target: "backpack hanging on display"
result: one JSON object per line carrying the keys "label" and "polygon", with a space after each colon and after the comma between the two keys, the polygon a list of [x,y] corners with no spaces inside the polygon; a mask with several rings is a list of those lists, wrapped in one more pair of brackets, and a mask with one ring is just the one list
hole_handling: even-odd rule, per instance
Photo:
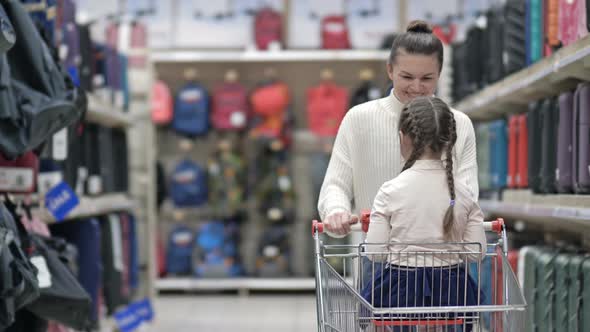
{"label": "backpack hanging on display", "polygon": [[307,90],[307,105],[308,127],[315,135],[322,136],[335,137],[341,122],[348,109],[348,93],[346,89],[337,85],[330,81],[326,81],[317,86]]}
{"label": "backpack hanging on display", "polygon": [[155,124],[162,125],[168,125],[172,121],[174,114],[174,110],[173,99],[170,90],[166,84],[162,80],[158,80],[152,85],[151,102],[151,116],[152,120]]}
{"label": "backpack hanging on display", "polygon": [[78,262],[79,270],[77,278],[82,286],[90,296],[92,301],[91,320],[95,326],[99,323],[99,293],[103,283],[103,279],[102,272],[103,268],[101,250],[101,229],[99,221],[95,218],[69,223],[60,223],[51,225],[51,231],[53,235],[59,236],[64,238],[69,242],[76,246],[78,254]]}
{"label": "backpack hanging on display", "polygon": [[354,90],[350,99],[349,105],[351,108],[357,105],[373,100],[381,98],[382,93],[380,88],[376,86],[374,82],[366,80],[360,83],[358,87]]}
{"label": "backpack hanging on display", "polygon": [[28,152],[14,160],[7,160],[0,151],[0,174],[2,174],[2,181],[0,181],[0,192],[23,193],[33,193],[36,189],[37,179],[39,171],[39,160],[35,153],[31,152]]}
{"label": "backpack hanging on display", "polygon": [[585,82],[579,84],[576,90],[575,94],[573,122],[573,135],[572,139],[573,143],[573,179],[574,191],[577,193],[590,193],[590,83]]}
{"label": "backpack hanging on display", "polygon": [[186,275],[191,273],[191,264],[194,241],[194,234],[193,230],[185,226],[175,226],[169,234],[167,247],[166,260],[166,271],[168,275]]}
{"label": "backpack hanging on display", "polygon": [[322,49],[350,49],[351,47],[348,28],[347,21],[346,17],[341,15],[330,15],[322,18],[321,25],[321,31]]}
{"label": "backpack hanging on display", "polygon": [[240,130],[245,128],[247,124],[248,112],[248,100],[246,88],[240,84],[236,82],[231,83],[227,82],[216,87],[213,92],[212,99],[212,109],[211,120],[213,127],[219,130]]}
{"label": "backpack hanging on display", "polygon": [[490,162],[491,184],[494,189],[501,189],[506,186],[507,176],[507,161],[508,153],[507,149],[508,145],[506,120],[496,120],[490,124],[490,149],[491,153],[490,158]]}
{"label": "backpack hanging on display", "polygon": [[507,0],[505,6],[504,44],[504,52],[503,56],[504,60],[504,73],[508,75],[520,70],[526,66],[526,18],[526,0]]}
{"label": "backpack hanging on display", "polygon": [[559,39],[564,46],[569,45],[588,34],[587,19],[586,15],[587,11],[587,7],[586,0],[559,0],[559,29],[558,33]]}
{"label": "backpack hanging on display", "polygon": [[209,185],[209,201],[217,217],[231,217],[239,215],[242,211],[245,200],[246,174],[245,164],[240,155],[233,150],[229,144],[221,144],[209,161],[208,165]]}
{"label": "backpack hanging on display", "polygon": [[191,82],[183,86],[176,95],[174,105],[174,115],[172,123],[174,129],[177,133],[191,137],[194,136],[205,135],[209,129],[209,98],[205,89],[201,85]]}
{"label": "backpack hanging on display", "polygon": [[541,145],[542,145],[540,174],[541,184],[540,188],[542,193],[552,193],[556,192],[556,181],[557,157],[558,126],[559,118],[559,110],[556,98],[548,98],[543,101],[541,108],[541,126],[542,134]]}
{"label": "backpack hanging on display", "polygon": [[279,82],[273,82],[268,84],[263,85],[255,90],[250,96],[250,100],[253,112],[257,118],[253,121],[254,127],[250,130],[250,135],[254,137],[273,138],[280,138],[284,135],[284,131],[287,124],[286,121],[288,116],[287,111],[290,101],[290,96],[288,88],[286,84]]}
{"label": "backpack hanging on display", "polygon": [[269,170],[263,180],[257,184],[256,193],[258,203],[259,213],[269,221],[277,223],[293,222],[295,213],[295,195],[293,181],[288,168],[286,165],[277,165]]}
{"label": "backpack hanging on display", "polygon": [[173,173],[171,176],[170,195],[175,205],[179,207],[199,206],[207,202],[208,198],[207,174],[205,170],[197,164],[187,159],[186,159],[179,162],[175,168]]}
{"label": "backpack hanging on display", "polygon": [[561,193],[569,193],[573,191],[573,180],[572,176],[573,166],[573,137],[572,133],[574,132],[573,124],[574,102],[574,93],[569,91],[559,95],[559,117],[557,149],[557,166],[556,173],[557,191]]}
{"label": "backpack hanging on display", "polygon": [[86,100],[83,94],[73,86],[67,76],[53,60],[48,48],[42,40],[31,19],[20,3],[15,0],[6,0],[1,4],[14,28],[18,42],[4,55],[0,55],[0,87],[6,87],[0,90],[0,99],[3,103],[0,113],[0,149],[8,158],[13,158],[38,147],[50,137],[59,130],[73,123],[84,113],[86,106]]}
{"label": "backpack hanging on display", "polygon": [[269,278],[278,277],[285,277],[290,274],[289,259],[289,250],[288,229],[282,225],[274,225],[267,229],[261,236],[258,248],[258,257],[256,261],[256,272],[259,277],[265,277]]}
{"label": "backpack hanging on display", "polygon": [[75,0],[59,0],[57,8],[57,18],[58,38],[57,43],[59,46],[60,57],[63,63],[65,68],[76,85],[76,86],[80,86],[80,75],[78,70],[81,63],[80,35],[76,21],[76,4]]}
{"label": "backpack hanging on display", "polygon": [[196,277],[234,277],[240,275],[241,269],[236,261],[237,247],[234,236],[229,232],[223,222],[219,221],[211,221],[201,225],[195,236],[195,242],[193,250],[193,270]]}
{"label": "backpack hanging on display", "polygon": [[260,50],[264,50],[268,49],[269,45],[274,42],[282,43],[282,31],[283,27],[282,16],[279,12],[269,7],[264,7],[257,11],[254,21],[254,33],[256,46]]}

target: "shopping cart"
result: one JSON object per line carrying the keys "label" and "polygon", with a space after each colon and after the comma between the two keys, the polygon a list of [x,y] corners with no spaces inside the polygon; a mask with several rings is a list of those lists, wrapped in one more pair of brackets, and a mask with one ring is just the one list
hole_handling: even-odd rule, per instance
{"label": "shopping cart", "polygon": [[[498,240],[484,248],[478,243],[400,243],[345,245],[323,245],[320,235],[323,231],[323,224],[313,220],[312,233],[315,241],[317,314],[319,331],[389,331],[393,332],[426,331],[464,332],[473,331],[508,332],[524,330],[526,302],[514,273],[507,260],[507,240],[503,219],[484,223],[484,228]],[[359,224],[353,225],[353,230],[367,232],[369,227],[369,213],[363,213]],[[335,267],[334,260],[342,260],[338,271]]]}

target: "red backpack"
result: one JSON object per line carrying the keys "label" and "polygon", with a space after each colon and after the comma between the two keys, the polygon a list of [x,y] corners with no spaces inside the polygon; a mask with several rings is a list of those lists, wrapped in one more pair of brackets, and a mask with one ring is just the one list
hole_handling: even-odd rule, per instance
{"label": "red backpack", "polygon": [[321,24],[322,48],[325,49],[347,49],[351,48],[347,23],[345,17],[340,15],[331,15],[323,18]]}
{"label": "red backpack", "polygon": [[307,94],[307,106],[308,126],[313,133],[320,136],[327,136],[332,137],[336,136],[339,126],[347,110],[349,97],[347,90],[332,83],[323,83],[318,86],[308,89]]}
{"label": "red backpack", "polygon": [[265,50],[267,49],[270,43],[274,41],[281,42],[282,38],[282,18],[281,14],[269,7],[266,7],[259,10],[255,18],[254,26],[255,32],[255,41],[258,49]]}
{"label": "red backpack", "polygon": [[225,83],[215,88],[213,92],[212,102],[213,101],[211,117],[211,121],[214,128],[221,130],[239,130],[245,128],[247,121],[247,106],[248,108],[247,91],[240,83]]}
{"label": "red backpack", "polygon": [[6,158],[0,152],[0,192],[19,193],[32,193],[36,188],[37,178],[39,170],[39,160],[36,154],[30,151],[14,160],[10,160]]}
{"label": "red backpack", "polygon": [[254,115],[260,117],[260,123],[252,130],[251,135],[255,137],[261,136],[277,138],[282,135],[286,117],[286,113],[290,100],[288,88],[286,84],[278,82],[259,88],[253,92],[250,99]]}
{"label": "red backpack", "polygon": [[170,91],[168,87],[164,82],[160,81],[156,81],[152,87],[151,104],[151,111],[152,121],[156,124],[164,125],[168,124],[172,121],[173,115],[173,99]]}

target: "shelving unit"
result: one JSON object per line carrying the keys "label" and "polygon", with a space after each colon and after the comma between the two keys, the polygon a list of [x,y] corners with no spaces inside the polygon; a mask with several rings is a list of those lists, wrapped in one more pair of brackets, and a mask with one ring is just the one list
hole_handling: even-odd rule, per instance
{"label": "shelving unit", "polygon": [[543,59],[536,63],[493,84],[455,104],[455,108],[464,112],[474,120],[488,120],[508,114],[526,111],[527,104],[531,101],[545,97],[556,95],[561,92],[572,89],[578,80],[590,80],[590,35],[573,44],[559,50],[551,56]]}
{"label": "shelving unit", "polygon": [[[80,197],[80,204],[67,215],[66,220],[71,220],[75,219],[92,217],[106,214],[114,212],[127,211],[134,209],[136,205],[132,199],[127,194],[119,193],[107,194],[95,197]],[[33,213],[39,217],[43,221],[47,223],[53,223],[57,222],[47,209],[41,207],[33,210]]]}
{"label": "shelving unit", "polygon": [[251,62],[306,62],[329,61],[385,61],[389,55],[389,51],[374,50],[295,50],[269,51],[205,51],[174,50],[153,50],[151,54],[151,60],[157,63],[162,63],[171,62],[176,63],[189,62],[228,62],[232,63]]}
{"label": "shelving unit", "polygon": [[566,231],[570,233],[582,233],[586,232],[590,226],[590,196],[576,195],[536,195],[527,190],[504,190],[502,201],[486,200],[481,200],[480,205],[483,210],[491,216],[505,218],[510,222],[516,220],[523,221],[546,230],[559,230]]}
{"label": "shelving unit", "polygon": [[315,282],[314,278],[247,278],[225,279],[208,279],[180,278],[170,277],[157,280],[156,287],[159,291],[237,291],[241,293],[251,291],[311,291],[315,290]]}

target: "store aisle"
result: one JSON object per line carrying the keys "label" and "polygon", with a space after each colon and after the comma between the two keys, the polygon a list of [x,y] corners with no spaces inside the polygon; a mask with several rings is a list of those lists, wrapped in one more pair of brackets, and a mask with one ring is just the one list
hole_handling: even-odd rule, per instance
{"label": "store aisle", "polygon": [[193,295],[186,295],[160,296],[156,301],[155,307],[157,318],[153,325],[146,328],[146,332],[174,331],[179,332],[238,332],[264,332],[268,331],[301,332],[315,331],[317,327],[316,319],[315,298],[312,294],[298,295],[253,295],[247,296],[225,295]]}

